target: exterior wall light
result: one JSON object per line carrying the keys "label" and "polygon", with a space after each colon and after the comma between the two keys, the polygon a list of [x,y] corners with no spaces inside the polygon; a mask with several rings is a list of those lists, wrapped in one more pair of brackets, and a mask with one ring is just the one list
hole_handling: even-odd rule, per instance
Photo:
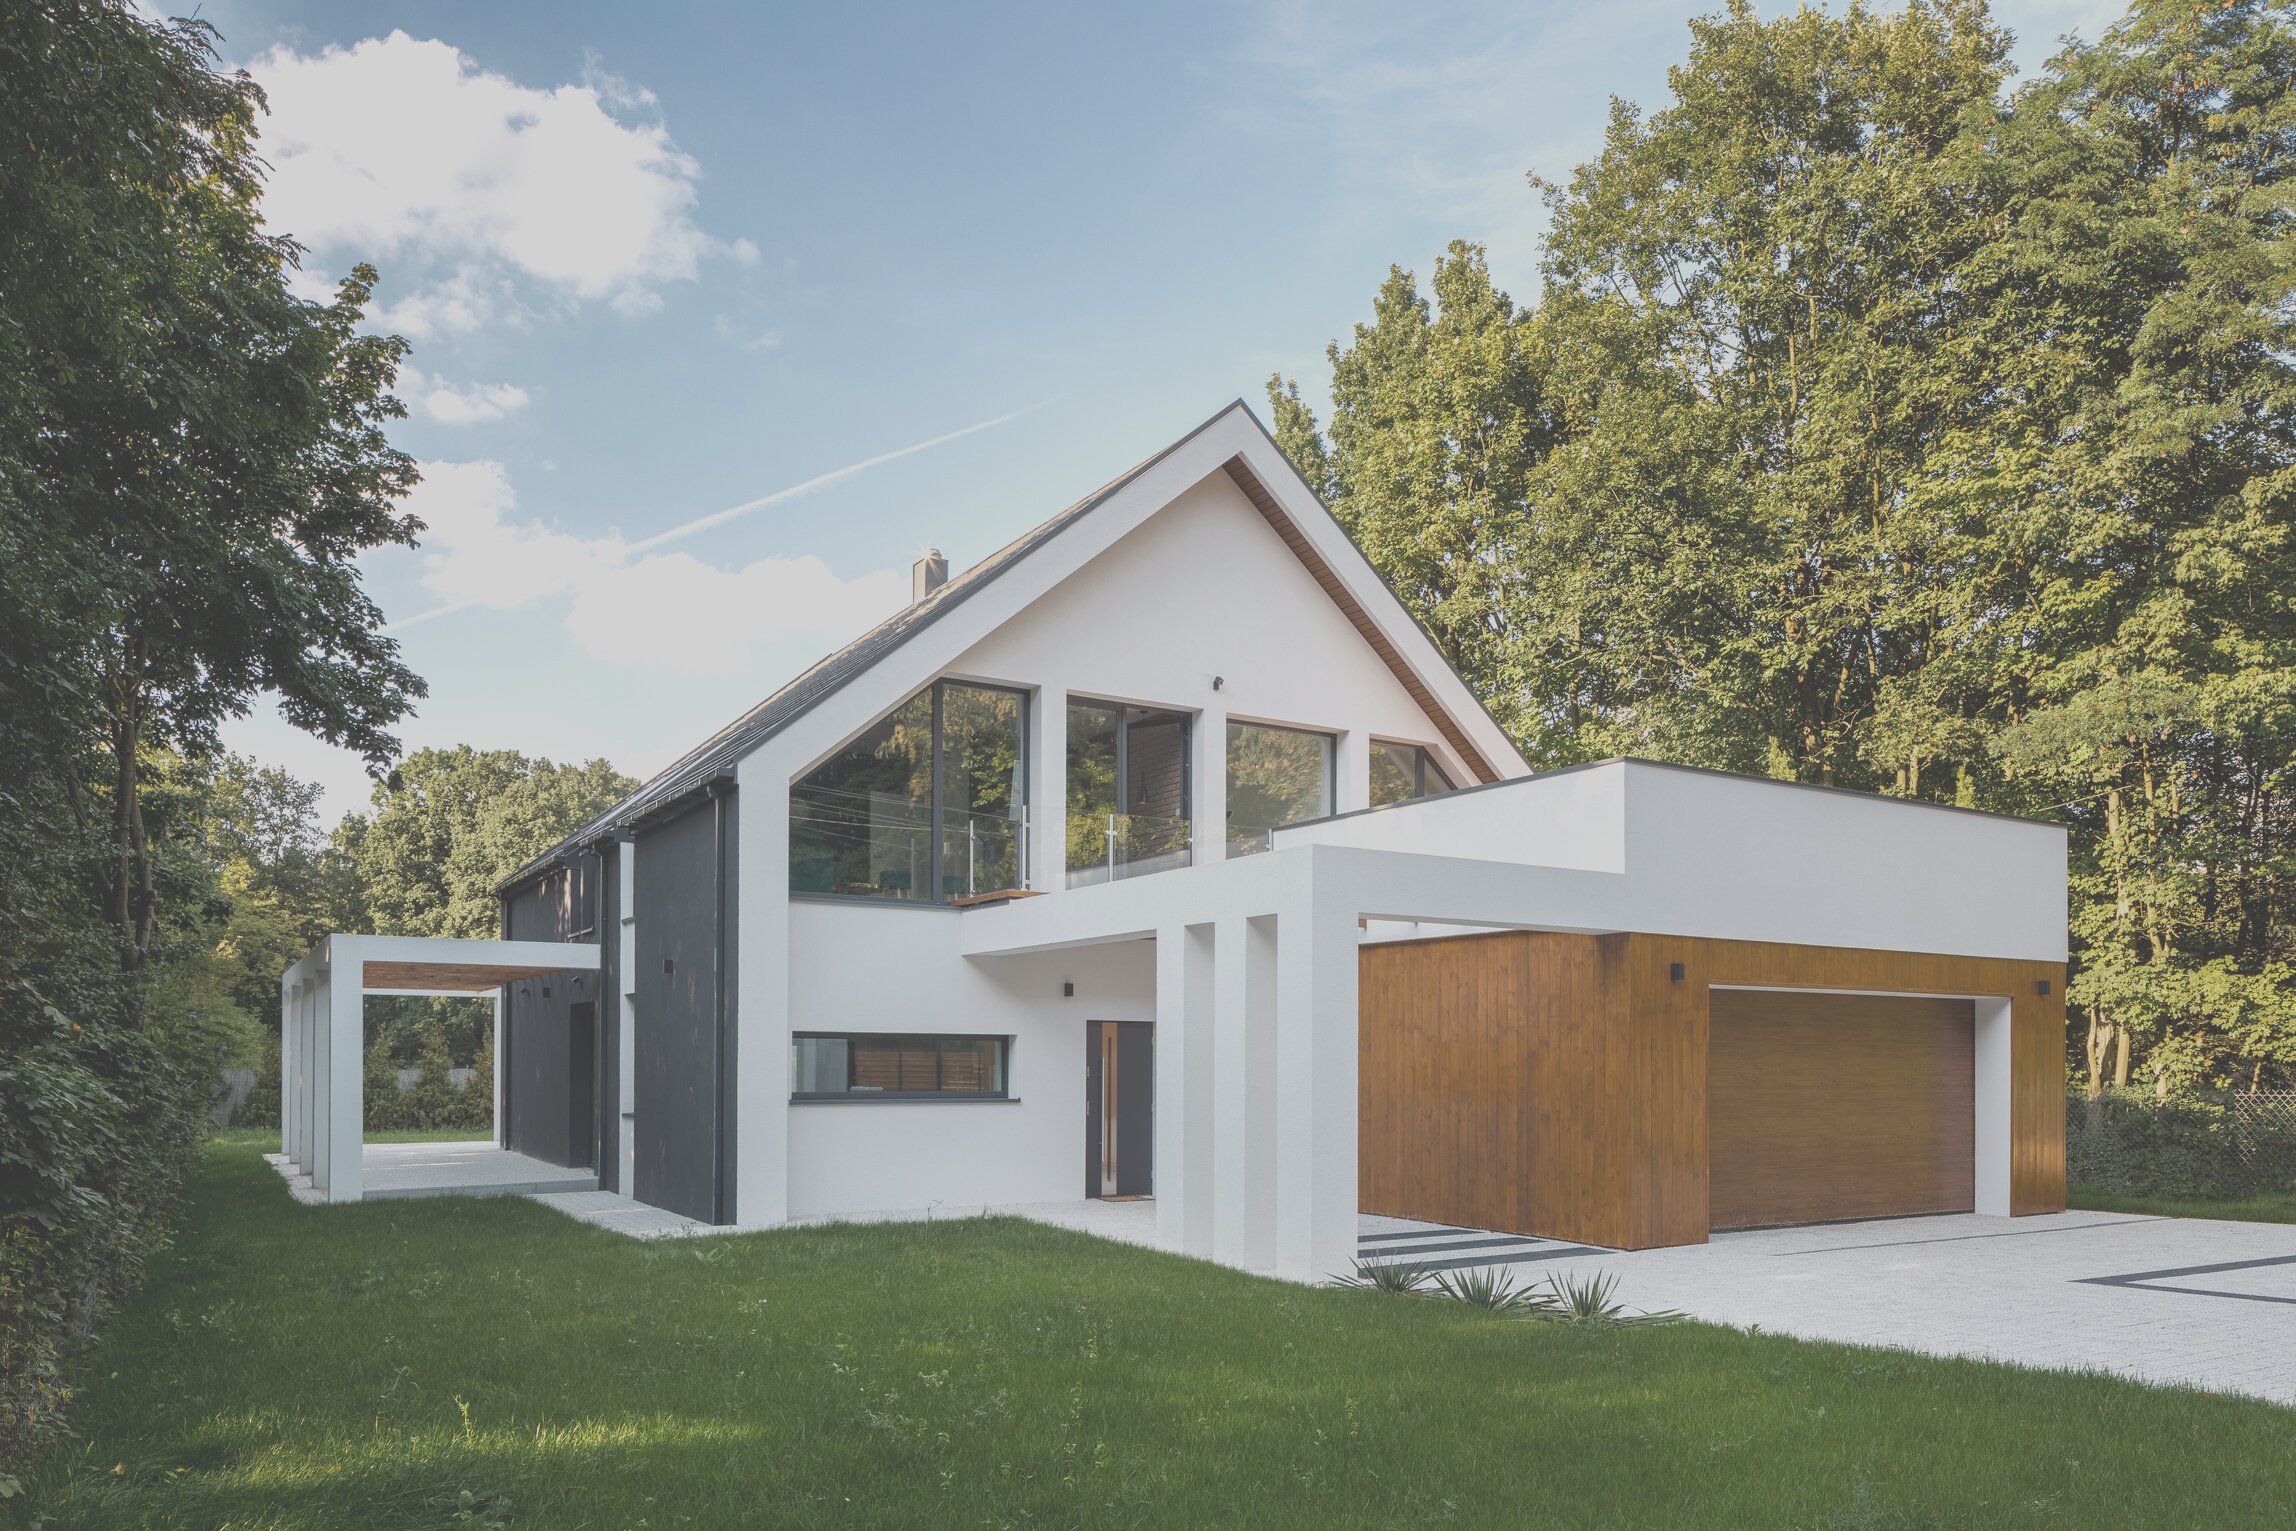
{"label": "exterior wall light", "polygon": [[1685,965],[1680,962],[1670,963],[1669,976],[1671,982],[1682,982],[1685,978]]}
{"label": "exterior wall light", "polygon": [[1075,986],[1073,982],[1064,982],[1062,986],[1062,997],[1067,998],[1073,998],[1075,993]]}
{"label": "exterior wall light", "polygon": [[2036,984],[2036,994],[2043,997],[2050,995],[2052,986],[2050,980],[2039,980]]}

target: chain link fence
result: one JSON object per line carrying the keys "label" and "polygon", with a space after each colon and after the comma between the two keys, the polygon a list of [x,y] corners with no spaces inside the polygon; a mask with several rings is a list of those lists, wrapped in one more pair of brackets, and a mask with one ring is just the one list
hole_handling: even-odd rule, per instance
{"label": "chain link fence", "polygon": [[2159,1099],[2147,1090],[2108,1091],[2095,1101],[2075,1091],[2067,1105],[2068,1177],[2073,1182],[2099,1191],[2136,1196],[2231,1198],[2296,1189],[2296,1091],[2207,1091]]}

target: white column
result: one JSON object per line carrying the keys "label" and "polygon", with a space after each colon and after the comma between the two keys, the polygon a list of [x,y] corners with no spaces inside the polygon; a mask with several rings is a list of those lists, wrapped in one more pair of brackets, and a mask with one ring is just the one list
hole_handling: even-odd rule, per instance
{"label": "white column", "polygon": [[1284,909],[1277,955],[1277,1273],[1296,1279],[1321,1281],[1350,1271],[1356,1248],[1357,1037],[1357,935],[1353,911],[1305,897]]}
{"label": "white column", "polygon": [[314,972],[309,1004],[310,1063],[307,1070],[310,1130],[310,1158],[305,1162],[315,1190],[328,1191],[332,1180],[332,1098],[328,1087],[331,1077],[332,1031],[328,1023],[331,959]]}
{"label": "white column", "polygon": [[619,1029],[617,1053],[620,1162],[617,1189],[625,1198],[634,1194],[636,1103],[634,1099],[637,971],[634,862],[637,850],[634,836],[617,844],[617,862],[619,929],[610,936],[618,942],[616,1011]]}
{"label": "white column", "polygon": [[493,1141],[497,1147],[507,1147],[507,1126],[505,1118],[504,1063],[502,1024],[504,987],[498,985],[492,994],[491,1036],[493,1120]]}
{"label": "white column", "polygon": [[363,1193],[363,962],[356,948],[341,950],[350,943],[332,937],[327,992],[327,1020],[330,1034],[327,1077],[330,1178],[327,1197],[336,1202],[360,1200]]}
{"label": "white column", "polygon": [[1225,859],[1227,782],[1225,772],[1227,719],[1224,709],[1208,707],[1196,716],[1191,745],[1192,861],[1200,865]]}
{"label": "white column", "polygon": [[789,928],[789,784],[786,770],[771,760],[770,751],[745,758],[738,767],[737,932],[737,1065],[735,1082],[735,1224],[746,1228],[785,1223],[789,1207],[790,975]]}
{"label": "white column", "polygon": [[1164,1248],[1210,1258],[1213,1252],[1213,1213],[1211,1109],[1212,1039],[1216,937],[1212,925],[1162,927],[1157,936],[1156,1131],[1155,1194],[1158,1244]]}
{"label": "white column", "polygon": [[1212,1105],[1213,1258],[1244,1269],[1270,1269],[1275,1265],[1276,1104],[1275,1093],[1275,967],[1279,936],[1274,918],[1231,916],[1217,925],[1214,995]]}
{"label": "white column", "polygon": [[295,1021],[296,999],[295,969],[291,967],[281,979],[280,1038],[280,1074],[281,1154],[293,1163],[295,1156],[294,1132],[296,1093],[293,1084],[295,1073]]}
{"label": "white column", "polygon": [[1022,876],[1027,887],[1042,891],[1056,891],[1066,887],[1066,862],[1067,686],[1049,681],[1040,686],[1033,705],[1032,752],[1028,774],[1030,858]]}
{"label": "white column", "polygon": [[1371,735],[1357,728],[1343,733],[1335,739],[1335,755],[1332,811],[1336,813],[1353,811],[1370,806],[1370,777]]}
{"label": "white column", "polygon": [[1979,998],[1974,1001],[1974,1211],[1980,1215],[2011,1216],[2012,1092],[2012,1003],[2006,998]]}

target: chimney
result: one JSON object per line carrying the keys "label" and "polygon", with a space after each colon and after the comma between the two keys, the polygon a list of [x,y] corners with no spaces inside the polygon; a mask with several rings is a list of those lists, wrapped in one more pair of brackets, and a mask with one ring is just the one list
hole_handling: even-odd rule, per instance
{"label": "chimney", "polygon": [[948,562],[937,549],[929,549],[925,557],[915,562],[912,572],[912,605],[921,602],[944,584],[948,576]]}

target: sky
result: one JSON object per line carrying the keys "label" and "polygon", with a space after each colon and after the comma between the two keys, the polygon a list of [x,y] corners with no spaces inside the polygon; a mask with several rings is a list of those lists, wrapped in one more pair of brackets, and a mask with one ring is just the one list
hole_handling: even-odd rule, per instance
{"label": "sky", "polygon": [[[1501,286],[1533,299],[1544,213],[1526,175],[1563,177],[1597,150],[1612,96],[1656,106],[1703,3],[1316,4],[1269,0],[1195,6],[413,4],[207,0],[223,58],[265,87],[266,218],[307,248],[298,282],[317,297],[361,259],[380,269],[373,321],[412,342],[395,442],[422,462],[421,546],[368,553],[363,575],[429,695],[397,731],[407,749],[465,743],[649,774],[907,600],[909,564],[932,547],[963,569],[1241,396],[1263,411],[1269,374],[1297,375],[1322,413],[1326,344],[1362,318],[1391,263],[1424,273],[1454,237],[1482,244]],[[265,702],[224,733],[227,746],[324,786],[328,819],[368,804],[363,762],[289,728]],[[2028,72],[2069,32],[2094,37],[2120,8],[2094,0],[1997,3]]]}

